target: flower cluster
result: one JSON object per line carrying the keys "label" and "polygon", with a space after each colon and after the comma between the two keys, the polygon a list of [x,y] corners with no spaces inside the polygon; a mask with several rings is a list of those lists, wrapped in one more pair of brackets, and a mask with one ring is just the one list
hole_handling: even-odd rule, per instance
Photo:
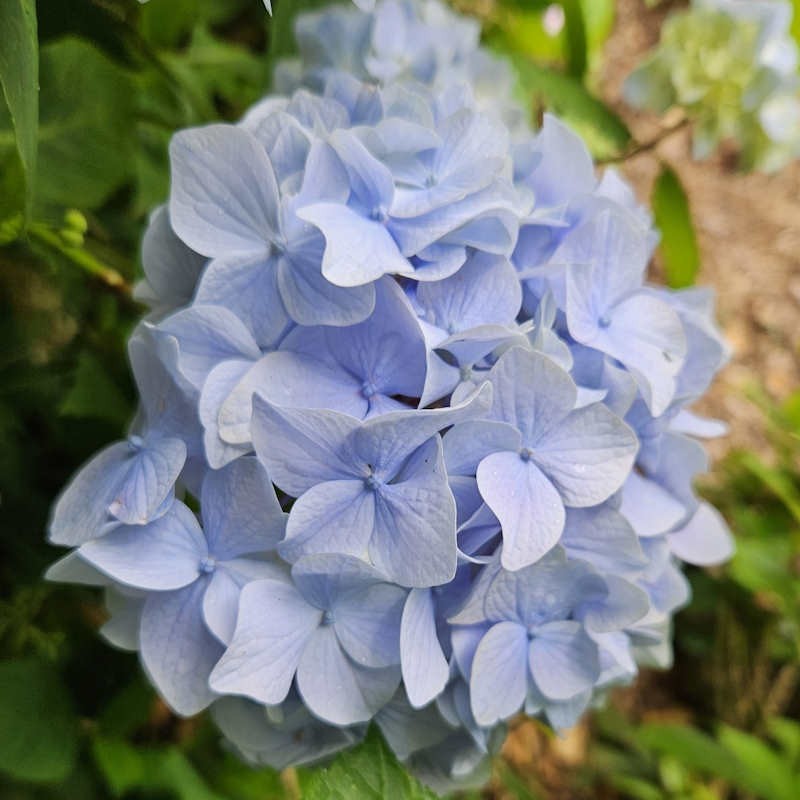
{"label": "flower cluster", "polygon": [[526,129],[509,96],[491,99],[482,89],[504,70],[477,46],[477,28],[433,0],[380,0],[372,15],[347,6],[300,17],[296,27],[303,61],[279,68],[290,93],[264,99],[237,125],[218,124],[177,133],[172,143],[170,203],[153,214],[143,243],[144,280],[136,291],[152,310],[131,337],[129,355],[142,403],[128,440],[109,446],[82,468],[55,505],[49,539],[75,549],[50,569],[50,578],[105,586],[110,616],[101,631],[111,643],[137,651],[152,683],[177,714],[192,715],[209,706],[224,734],[247,761],[279,767],[316,761],[359,740],[373,720],[399,757],[435,787],[479,779],[511,716],[522,710],[568,727],[610,686],[633,679],[639,663],[669,663],[671,615],[689,596],[680,563],[712,564],[730,555],[730,539],[721,517],[692,493],[692,479],[707,463],[697,436],[716,435],[721,425],[688,412],[726,358],[706,290],[670,291],[645,284],[646,267],[657,239],[648,214],[615,171],[598,178],[581,139],[551,116],[537,133]]}
{"label": "flower cluster", "polygon": [[660,44],[651,56],[630,76],[625,86],[625,98],[635,106],[663,112],[673,105],[681,106],[694,124],[693,145],[695,158],[707,158],[723,140],[730,139],[739,145],[743,167],[774,171],[800,155],[800,77],[798,73],[798,50],[790,31],[793,5],[783,0],[694,0],[690,9],[670,16],[664,25]]}

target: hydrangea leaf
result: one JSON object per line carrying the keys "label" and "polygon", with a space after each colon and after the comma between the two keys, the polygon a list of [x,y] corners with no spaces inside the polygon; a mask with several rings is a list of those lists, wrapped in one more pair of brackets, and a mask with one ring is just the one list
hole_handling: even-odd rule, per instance
{"label": "hydrangea leaf", "polygon": [[312,774],[304,788],[304,796],[309,800],[384,800],[389,797],[398,800],[436,800],[436,795],[422,785],[395,759],[376,729],[372,729],[363,744],[338,758],[328,767]]}

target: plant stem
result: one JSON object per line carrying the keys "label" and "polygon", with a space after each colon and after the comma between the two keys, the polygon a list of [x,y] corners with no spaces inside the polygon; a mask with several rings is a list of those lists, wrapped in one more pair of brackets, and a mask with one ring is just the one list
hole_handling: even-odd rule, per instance
{"label": "plant stem", "polygon": [[664,141],[689,125],[690,120],[684,117],[677,123],[663,130],[651,139],[643,142],[634,142],[632,146],[626,151],[620,155],[598,160],[597,163],[601,165],[620,163],[629,160],[642,154],[653,150]]}

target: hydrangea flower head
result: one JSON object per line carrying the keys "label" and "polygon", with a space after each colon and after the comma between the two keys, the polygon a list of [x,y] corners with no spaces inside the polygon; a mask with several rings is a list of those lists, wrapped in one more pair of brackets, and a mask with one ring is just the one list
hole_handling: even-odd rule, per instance
{"label": "hydrangea flower head", "polygon": [[688,412],[727,357],[705,290],[670,291],[646,284],[645,272],[657,235],[623,179],[611,171],[598,178],[582,140],[550,115],[538,133],[525,126],[521,108],[481,96],[498,64],[477,45],[477,27],[434,0],[378,0],[372,13],[341,6],[297,18],[301,60],[278,70],[286,93],[262,99],[240,122],[181,131],[172,140],[169,202],[152,214],[143,246],[144,276],[136,295],[151,309],[132,335],[128,352],[142,403],[127,440],[108,446],[83,467],[53,507],[49,538],[73,550],[49,569],[50,579],[103,586],[110,617],[101,632],[113,645],[137,651],[151,682],[174,711],[186,716],[207,708],[242,759],[276,767],[313,763],[359,741],[373,719],[398,757],[438,789],[482,781],[510,717],[523,710],[565,729],[610,687],[634,679],[638,663],[668,663],[670,616],[689,598],[680,563],[714,564],[730,556],[731,540],[721,516],[694,496],[691,481],[707,464],[698,436],[716,435],[720,426]]}
{"label": "hydrangea flower head", "polygon": [[694,124],[693,147],[695,158],[707,158],[725,138],[738,143],[744,167],[775,171],[800,153],[800,79],[798,75],[798,49],[789,31],[793,10],[791,4],[780,0],[694,0],[690,9],[670,16],[664,26],[660,43],[656,50],[629,78],[625,87],[626,99],[636,106],[662,112],[674,104],[682,107]]}

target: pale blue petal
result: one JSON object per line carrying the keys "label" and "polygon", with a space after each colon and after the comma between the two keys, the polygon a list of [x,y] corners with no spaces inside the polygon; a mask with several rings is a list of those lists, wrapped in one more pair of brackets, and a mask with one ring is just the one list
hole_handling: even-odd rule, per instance
{"label": "pale blue petal", "polygon": [[645,537],[658,536],[672,529],[686,517],[686,507],[657,483],[633,471],[628,477],[622,489],[621,497],[620,512],[630,523],[638,536]]}
{"label": "pale blue petal", "polygon": [[289,582],[288,572],[282,567],[272,562],[252,559],[235,559],[218,563],[210,577],[203,599],[203,617],[210,631],[225,645],[230,645],[235,629],[241,591],[244,586],[252,581],[267,579]]}
{"label": "pale blue petal", "polygon": [[369,552],[372,562],[394,581],[404,586],[422,588],[447,583],[453,579],[457,565],[456,514],[455,502],[447,481],[440,441],[437,437],[421,447],[413,456],[395,482],[381,486],[375,493],[375,531],[370,541]]}
{"label": "pale blue petal", "polygon": [[428,589],[413,589],[409,594],[403,610],[400,637],[400,646],[403,680],[410,704],[415,708],[421,708],[427,705],[443,691],[449,679],[450,669],[437,634],[435,605],[432,592]]}
{"label": "pale blue petal", "polygon": [[580,624],[574,621],[558,621],[548,623],[537,630],[529,649],[529,664],[531,673],[538,688],[547,699],[554,700],[567,700],[592,687],[600,672],[598,647],[587,635]]}
{"label": "pale blue petal", "polygon": [[81,557],[100,571],[124,585],[147,590],[174,590],[189,584],[200,576],[200,565],[207,554],[206,542],[199,525],[193,513],[179,501],[175,501],[167,514],[146,526],[121,526],[102,538],[88,542],[81,547]]}
{"label": "pale blue petal", "polygon": [[173,137],[170,147],[172,170],[172,183],[169,209],[173,227],[179,237],[195,251],[211,257],[225,257],[263,252],[279,230],[279,194],[274,172],[266,152],[253,135],[242,128],[219,124],[179,132]]}
{"label": "pale blue petal", "polygon": [[[371,285],[344,288],[334,284],[322,274],[321,260],[315,263],[298,259],[281,259],[277,272],[279,290],[285,307],[290,317],[301,325],[352,325],[362,321],[371,314],[374,307],[374,291]],[[320,247],[320,257],[324,248]]]}
{"label": "pale blue petal", "polygon": [[96,586],[106,586],[111,584],[112,580],[105,574],[101,572],[81,557],[80,550],[73,550],[49,566],[44,575],[44,579],[52,582]]}
{"label": "pale blue petal", "polygon": [[342,553],[362,558],[366,558],[369,541],[375,530],[375,495],[365,485],[363,480],[332,480],[313,486],[296,501],[290,513],[285,540],[279,547],[280,556],[292,563],[302,556],[317,553]]}
{"label": "pale blue petal", "polygon": [[[251,400],[248,394],[246,409],[242,409],[242,403],[235,403],[235,409],[238,413],[236,420],[239,427],[234,428],[238,436],[230,436],[229,431],[233,426],[227,427],[223,430],[220,425],[221,408],[228,403],[231,395],[253,367],[252,361],[235,360],[222,363],[210,372],[203,388],[199,402],[199,416],[204,429],[203,440],[205,455],[209,465],[214,469],[218,469],[252,449],[250,442],[250,422],[252,407]],[[221,437],[223,433],[232,438],[245,440],[238,443],[231,443]]]}
{"label": "pale blue petal", "polygon": [[334,630],[343,649],[355,663],[363,667],[378,668],[401,664],[400,641],[401,618],[407,592],[399,587],[386,583],[377,583],[364,589],[358,588],[340,593],[331,607]]}
{"label": "pale blue petal", "polygon": [[220,470],[209,472],[203,482],[201,500],[203,523],[210,553],[217,560],[228,559],[247,554],[272,552],[284,535],[287,516],[282,510],[267,472],[257,458],[248,456],[238,459]]}
{"label": "pale blue petal", "polygon": [[288,693],[303,652],[321,621],[322,611],[307,603],[297,589],[287,583],[271,580],[261,580],[249,584],[241,590],[239,613],[233,638],[229,647],[213,671],[210,681],[211,688],[218,693],[243,695],[265,704],[272,705],[282,702]]}
{"label": "pale blue petal", "polygon": [[435,704],[430,704],[425,708],[420,709],[413,707],[400,689],[393,699],[377,714],[375,721],[390,748],[399,760],[404,761],[414,753],[439,742],[452,733],[453,727],[442,717]]}
{"label": "pale blue petal", "polygon": [[127,465],[135,453],[129,442],[117,442],[101,451],[82,467],[56,501],[49,525],[49,541],[54,544],[69,546],[77,546],[101,535],[109,526],[117,523],[110,516],[108,509],[116,494],[120,481],[120,476],[125,474]]}
{"label": "pale blue petal", "polygon": [[565,503],[570,506],[582,507],[600,504],[621,487],[631,471],[639,443],[633,430],[603,405],[595,404],[572,412],[563,422],[533,443],[533,458],[558,489]]}
{"label": "pale blue petal", "polygon": [[257,395],[253,399],[252,437],[256,452],[276,485],[291,496],[298,497],[319,482],[359,477],[359,472],[353,463],[347,444],[348,439],[360,426],[356,419],[339,413],[322,410],[299,410],[277,407]]}
{"label": "pale blue petal", "polygon": [[316,226],[327,240],[322,265],[322,274],[334,285],[342,287],[356,287],[373,282],[385,274],[413,275],[415,269],[401,253],[392,236],[382,223],[362,216],[348,206],[329,203],[315,203],[296,212],[300,218]]}
{"label": "pale blue petal", "polygon": [[369,720],[391,699],[400,681],[400,667],[390,667],[382,669],[360,668],[348,657],[340,645],[332,626],[319,628],[313,635],[303,653],[297,671],[297,684],[300,694],[311,711],[322,720],[337,725],[351,725]]}
{"label": "pale blue petal", "polygon": [[466,420],[477,418],[483,415],[491,404],[492,390],[490,384],[484,384],[458,405],[448,408],[389,413],[369,420],[360,426],[352,438],[352,446],[355,454],[366,464],[370,464],[378,477],[389,478],[393,477],[411,453],[442,429]]}
{"label": "pale blue petal", "polygon": [[667,539],[673,554],[685,562],[700,566],[711,566],[723,563],[731,558],[736,547],[727,524],[719,512],[707,503],[703,502],[684,527],[667,535]]}
{"label": "pale blue petal", "polygon": [[[570,558],[586,561],[600,571],[610,573],[641,569],[647,562],[638,540],[636,531],[621,513],[606,505],[597,508],[585,509],[577,509],[571,508],[567,510],[565,528],[560,542]],[[647,513],[646,505],[642,512]]]}
{"label": "pale blue petal", "polygon": [[512,716],[523,706],[527,688],[527,660],[528,638],[525,628],[514,622],[501,622],[491,628],[481,640],[476,651],[472,665],[470,684],[472,712],[478,725],[489,727]]}
{"label": "pale blue petal", "polygon": [[248,328],[235,314],[222,306],[196,304],[172,315],[159,324],[158,329],[176,338],[179,345],[179,366],[183,374],[196,388],[201,389],[210,371],[221,362],[234,359],[255,360],[260,357],[261,352]]}
{"label": "pale blue petal", "polygon": [[565,516],[564,506],[558,491],[532,460],[524,460],[517,452],[500,452],[487,456],[480,464],[477,471],[478,484],[482,497],[501,522],[503,536],[502,564],[506,569],[516,570],[534,563],[557,544],[564,528]]}
{"label": "pale blue petal", "polygon": [[175,484],[185,464],[187,452],[185,443],[181,439],[155,436],[148,436],[141,446],[137,446],[118,476],[119,484],[108,507],[108,512],[122,523],[132,525],[143,525],[163,514],[168,509]]}
{"label": "pale blue petal", "polygon": [[528,445],[559,425],[575,405],[578,390],[569,375],[543,354],[514,346],[499,359],[489,374],[489,379],[494,387],[493,404],[489,417],[493,419],[511,424],[522,433],[523,444]]}
{"label": "pale blue petal", "polygon": [[491,453],[503,451],[518,451],[521,446],[521,436],[518,430],[508,423],[483,420],[475,420],[458,424],[452,427],[443,438],[444,455],[449,475],[465,476],[475,475],[480,462]]}
{"label": "pale blue petal", "polygon": [[602,579],[598,576],[593,576],[585,582],[586,596],[576,611],[576,617],[580,619],[590,633],[605,633],[619,631],[631,626],[643,619],[651,608],[647,594],[641,589],[620,577],[606,574]]}
{"label": "pale blue petal", "polygon": [[208,706],[215,697],[209,686],[209,675],[222,654],[224,649],[207,629],[202,616],[202,596],[206,587],[206,581],[198,581],[193,584],[177,591],[150,594],[143,608],[140,635],[140,658],[149,678],[167,703],[175,712],[183,716],[190,716],[198,713]]}
{"label": "pale blue petal", "polygon": [[278,272],[276,259],[263,256],[226,257],[213,260],[203,273],[195,299],[195,303],[223,306],[235,314],[248,328],[261,348],[268,349],[275,347],[292,324],[282,300],[278,285]]}
{"label": "pale blue petal", "polygon": [[104,600],[109,619],[99,628],[98,633],[112,646],[128,652],[137,652],[140,648],[140,638],[142,614],[147,595],[138,593],[129,593],[110,585],[105,592]]}
{"label": "pale blue petal", "polygon": [[194,252],[179,239],[172,229],[167,208],[161,205],[151,216],[142,243],[142,263],[145,275],[145,281],[137,286],[134,295],[136,299],[145,300],[152,308],[168,310],[189,304],[193,296],[201,272],[208,259]]}

